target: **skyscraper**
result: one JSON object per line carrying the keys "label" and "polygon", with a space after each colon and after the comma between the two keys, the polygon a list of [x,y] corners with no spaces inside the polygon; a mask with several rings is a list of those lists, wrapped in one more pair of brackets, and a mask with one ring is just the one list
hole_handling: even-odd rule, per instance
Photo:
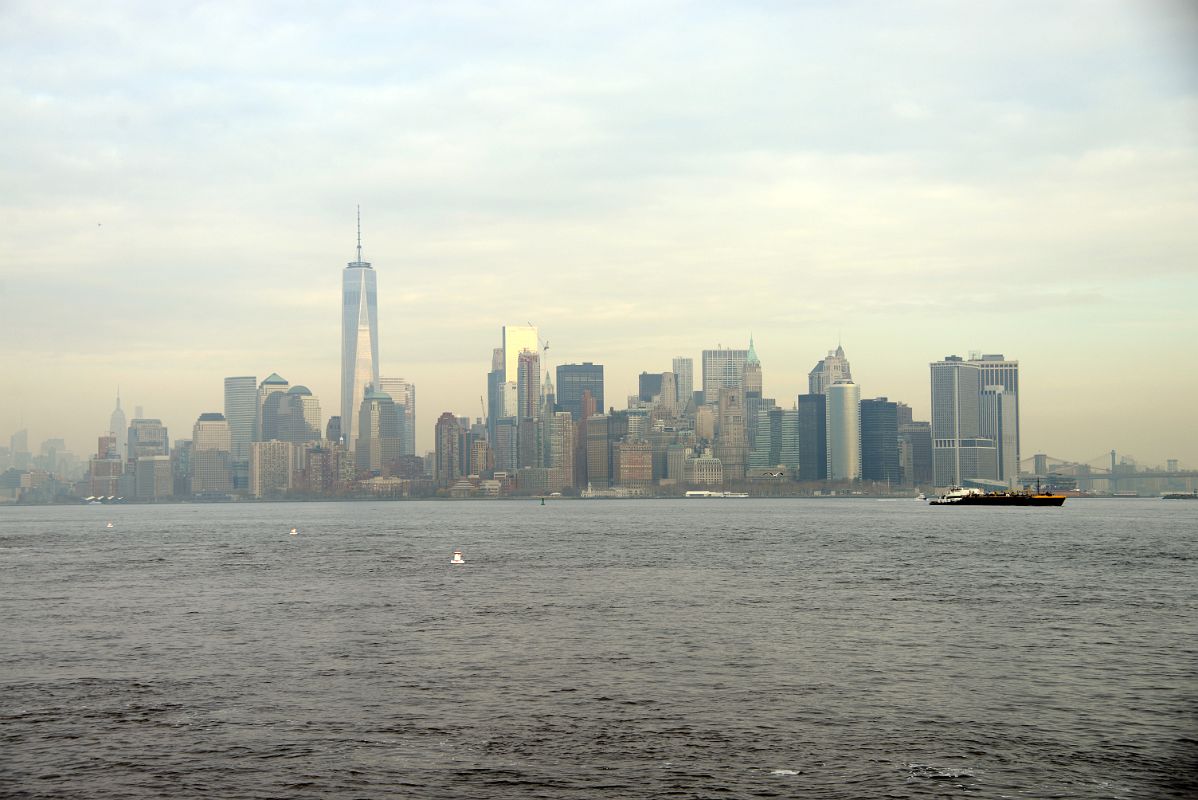
{"label": "skyscraper", "polygon": [[267,397],[262,410],[262,441],[283,441],[299,444],[318,441],[321,437],[321,414],[319,401],[306,386],[297,385],[284,392],[276,392]]}
{"label": "skyscraper", "polygon": [[[743,388],[744,370],[748,356],[748,350],[722,349],[702,350],[703,403],[718,403],[719,388]],[[728,478],[726,467],[724,476]]]}
{"label": "skyscraper", "polygon": [[459,447],[461,428],[458,418],[451,412],[444,412],[438,419],[435,425],[435,471],[434,476],[438,487],[448,488],[461,476]]}
{"label": "skyscraper", "polygon": [[355,451],[356,466],[359,471],[380,474],[387,473],[402,455],[401,424],[402,417],[398,414],[393,399],[387,394],[371,386],[363,397],[357,418],[359,427],[357,439],[358,445]]}
{"label": "skyscraper", "polygon": [[799,435],[798,439],[799,453],[799,478],[803,481],[824,481],[827,477],[827,441],[826,396],[822,394],[808,394],[797,397],[797,404]]}
{"label": "skyscraper", "polygon": [[[983,354],[980,359],[971,359],[971,363],[976,364],[981,372],[981,383],[984,393],[988,387],[1002,386],[1002,403],[1005,422],[1002,428],[991,425],[984,417],[982,434],[994,440],[998,450],[998,478],[1012,486],[1017,482],[1021,455],[1020,439],[1019,390],[1019,361],[1006,359],[1003,354]],[[998,417],[989,417],[997,422]]]}
{"label": "skyscraper", "polygon": [[[1018,410],[1017,393],[1009,390],[999,384],[987,385],[983,383],[979,408],[981,416],[981,435],[995,443],[997,472],[996,478],[1014,489],[1019,473],[1018,446]],[[987,378],[983,371],[983,382]]]}
{"label": "skyscraper", "polygon": [[725,481],[738,481],[744,479],[748,456],[748,447],[746,411],[744,403],[744,390],[739,387],[721,387],[718,391],[718,430],[716,439],[715,456],[722,461]]}
{"label": "skyscraper", "polygon": [[602,364],[594,364],[589,361],[581,364],[564,364],[556,366],[557,407],[563,411],[568,411],[576,423],[583,419],[583,393],[589,391],[594,403],[594,408],[597,413],[604,413],[604,368]]}
{"label": "skyscraper", "polygon": [[192,451],[191,458],[193,494],[225,494],[233,489],[230,462],[231,437],[229,424],[221,413],[202,413],[193,427]]}
{"label": "skyscraper", "polygon": [[132,461],[140,457],[162,455],[169,455],[169,439],[167,429],[162,423],[160,419],[133,419],[129,424],[127,446],[128,459]]}
{"label": "skyscraper", "polygon": [[816,364],[809,374],[809,394],[825,394],[828,387],[840,381],[852,381],[850,366],[842,347],[838,345],[835,351],[829,351],[827,357]]}
{"label": "skyscraper", "polygon": [[860,404],[861,446],[861,475],[863,480],[883,482],[891,486],[897,486],[902,482],[899,445],[898,404],[882,398],[862,400]]}
{"label": "skyscraper", "polygon": [[402,411],[403,421],[401,435],[403,455],[415,455],[416,407],[416,388],[414,384],[401,378],[380,377],[379,388],[385,393],[390,395],[398,411]]}
{"label": "skyscraper", "polygon": [[746,401],[762,397],[762,370],[760,361],[755,351],[754,341],[751,336],[744,369],[743,385],[745,392]]}
{"label": "skyscraper", "polygon": [[977,362],[964,360],[954,355],[930,364],[931,384],[932,437],[934,482],[937,487],[959,486],[971,481],[996,481],[998,477],[997,448],[994,440],[984,436],[982,430],[982,370]]}
{"label": "skyscraper", "polygon": [[348,263],[343,272],[342,315],[341,422],[342,431],[346,438],[348,448],[353,451],[358,434],[357,413],[369,385],[379,386],[379,366],[376,275],[370,263],[362,260],[359,208],[358,227],[357,260]]}
{"label": "skyscraper", "polygon": [[231,456],[235,462],[248,462],[249,454],[249,445],[253,441],[257,406],[256,390],[258,381],[255,376],[239,376],[224,378],[224,415],[229,424],[231,440]]}
{"label": "skyscraper", "polygon": [[109,432],[117,438],[118,453],[122,461],[127,460],[129,456],[127,442],[127,424],[126,417],[121,407],[120,395],[118,390],[115,408],[110,416],[109,427]]}
{"label": "skyscraper", "polygon": [[518,354],[517,361],[517,416],[523,425],[523,420],[538,417],[540,412],[540,358],[538,353],[533,350],[525,349]]}
{"label": "skyscraper", "polygon": [[638,400],[645,403],[652,401],[654,397],[660,396],[662,389],[662,377],[661,373],[653,373],[643,372],[639,375],[638,382]]}
{"label": "skyscraper", "polygon": [[504,358],[504,380],[508,382],[517,382],[518,360],[521,352],[526,350],[536,353],[540,352],[538,337],[538,329],[534,326],[517,326],[505,325],[502,329],[502,339]]}
{"label": "skyscraper", "polygon": [[683,409],[690,403],[694,389],[694,369],[693,358],[683,357],[674,357],[672,361],[672,370],[676,376],[677,400],[678,408]]}
{"label": "skyscraper", "polygon": [[264,429],[264,409],[269,399],[273,394],[286,392],[289,387],[289,382],[276,373],[272,373],[260,383],[257,390],[254,441],[268,440],[271,438]]}
{"label": "skyscraper", "polygon": [[849,381],[840,381],[825,390],[827,423],[827,461],[828,479],[836,481],[846,480],[851,481],[861,479],[861,446],[860,389],[858,385]]}

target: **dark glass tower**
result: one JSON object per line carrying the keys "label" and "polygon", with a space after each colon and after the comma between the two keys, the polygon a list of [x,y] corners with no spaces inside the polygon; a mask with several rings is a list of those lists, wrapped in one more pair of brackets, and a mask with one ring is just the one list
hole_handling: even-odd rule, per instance
{"label": "dark glass tower", "polygon": [[799,479],[803,481],[825,481],[827,476],[827,439],[826,416],[826,396],[822,394],[808,394],[798,396],[799,456]]}
{"label": "dark glass tower", "polygon": [[603,365],[586,362],[580,364],[564,364],[556,367],[557,408],[563,411],[569,411],[574,421],[582,419],[582,398],[584,390],[589,390],[594,399],[596,413],[603,413],[605,408],[604,401],[604,386]]}
{"label": "dark glass tower", "polygon": [[897,487],[901,482],[900,457],[898,435],[898,403],[890,402],[885,397],[869,400],[862,400],[860,404],[861,419],[862,479],[887,483]]}

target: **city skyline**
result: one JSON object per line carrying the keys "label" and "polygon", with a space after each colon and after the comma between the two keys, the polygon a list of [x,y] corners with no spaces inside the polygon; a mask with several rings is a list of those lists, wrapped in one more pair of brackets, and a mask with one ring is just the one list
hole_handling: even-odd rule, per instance
{"label": "city skyline", "polygon": [[[381,370],[421,387],[415,449],[431,449],[433,422],[443,410],[473,418],[498,327],[530,320],[553,345],[542,368],[588,361],[605,364],[609,407],[637,391],[637,376],[717,346],[743,348],[752,333],[764,367],[764,393],[788,408],[818,357],[842,341],[864,398],[890,396],[929,418],[927,365],[951,353],[1004,352],[1021,361],[1020,449],[1085,460],[1113,448],[1146,463],[1198,462],[1198,433],[1185,424],[1198,383],[1189,344],[1195,339],[1198,162],[1193,125],[1195,14],[1182,4],[1060,6],[1023,12],[1001,5],[948,9],[875,6],[866,25],[813,8],[656,7],[644,14],[619,6],[584,10],[564,21],[533,3],[498,16],[461,7],[419,8],[394,17],[365,10],[340,26],[340,9],[320,6],[284,27],[265,10],[216,12],[201,6],[171,18],[132,12],[58,14],[34,4],[5,7],[9,29],[25,31],[0,56],[11,82],[0,274],[0,315],[8,343],[1,356],[0,435],[28,428],[33,442],[62,436],[76,454],[90,452],[119,386],[127,418],[138,404],[180,437],[201,413],[222,410],[224,377],[278,374],[310,388],[329,417],[339,405],[338,267],[352,254],[353,206],[363,205],[372,259],[383,267],[377,305]],[[1122,364],[1171,380],[1163,396],[1103,391]],[[416,51],[391,46],[425,36]],[[317,67],[294,67],[300,51]]]}

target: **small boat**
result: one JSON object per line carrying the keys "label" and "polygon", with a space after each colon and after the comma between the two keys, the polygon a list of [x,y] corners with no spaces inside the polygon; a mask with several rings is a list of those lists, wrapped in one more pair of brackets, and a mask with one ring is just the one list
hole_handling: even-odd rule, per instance
{"label": "small boat", "polygon": [[289,534],[293,536],[298,535],[298,530],[294,527],[290,529]]}
{"label": "small boat", "polygon": [[915,499],[919,501],[923,501],[927,499],[925,494],[923,492],[919,492],[916,497]]}
{"label": "small boat", "polygon": [[111,521],[107,522],[106,527],[107,529],[111,529],[114,528],[114,524]]}
{"label": "small boat", "polygon": [[450,563],[453,564],[464,564],[466,563],[463,558],[462,550],[454,550],[452,556]]}

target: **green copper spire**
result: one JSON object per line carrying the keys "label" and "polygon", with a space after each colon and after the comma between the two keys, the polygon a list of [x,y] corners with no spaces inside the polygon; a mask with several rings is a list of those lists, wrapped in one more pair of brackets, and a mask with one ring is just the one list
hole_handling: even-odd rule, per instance
{"label": "green copper spire", "polygon": [[752,333],[750,339],[750,344],[747,356],[747,363],[756,365],[761,364],[756,353]]}

